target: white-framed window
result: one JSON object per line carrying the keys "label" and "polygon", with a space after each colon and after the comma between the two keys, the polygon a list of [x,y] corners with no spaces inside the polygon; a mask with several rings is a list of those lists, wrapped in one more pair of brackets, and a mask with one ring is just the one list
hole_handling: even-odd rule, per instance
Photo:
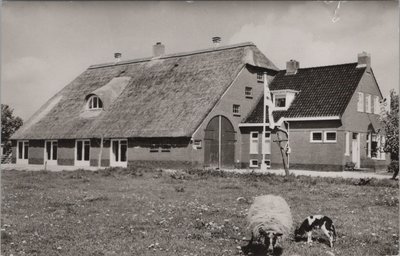
{"label": "white-framed window", "polygon": [[103,108],[103,104],[101,100],[98,96],[94,95],[92,95],[88,100],[87,104],[87,108],[91,110],[101,109]]}
{"label": "white-framed window", "polygon": [[278,108],[285,108],[286,106],[286,95],[284,94],[277,94],[279,95],[274,95],[274,99],[275,107]]}
{"label": "white-framed window", "polygon": [[233,104],[233,114],[236,115],[240,115],[240,105],[237,104]]}
{"label": "white-framed window", "polygon": [[267,168],[270,169],[271,167],[271,160],[267,159],[266,158],[265,163]]}
{"label": "white-framed window", "polygon": [[350,154],[350,132],[346,131],[345,134],[345,156],[349,156]]}
{"label": "white-framed window", "polygon": [[171,152],[171,148],[172,148],[171,144],[164,144],[162,145],[161,146],[161,152]]}
{"label": "white-framed window", "polygon": [[250,132],[250,154],[258,154],[259,137],[259,133],[257,132]]}
{"label": "white-framed window", "polygon": [[364,112],[364,94],[362,92],[358,92],[357,110],[359,112]]}
{"label": "white-framed window", "polygon": [[370,153],[369,157],[370,157],[373,159],[381,160],[385,160],[386,156],[384,151],[383,150],[384,145],[385,141],[385,137],[378,134],[370,134],[369,138],[370,142]]}
{"label": "white-framed window", "polygon": [[28,164],[29,152],[29,141],[18,141],[17,144],[17,158],[16,160],[18,164]]}
{"label": "white-framed window", "polygon": [[366,109],[366,113],[372,113],[372,109],[370,108],[372,108],[371,101],[371,96],[370,94],[366,94],[365,101]]}
{"label": "white-framed window", "polygon": [[257,75],[257,81],[259,82],[263,82],[264,80],[264,76],[262,72],[258,72]]}
{"label": "white-framed window", "polygon": [[126,139],[112,139],[111,141],[111,145],[110,149],[111,151],[110,156],[111,154],[110,161],[110,166],[118,166],[127,167],[127,153],[128,143]]}
{"label": "white-framed window", "polygon": [[90,140],[76,140],[75,145],[75,165],[78,166],[90,166]]}
{"label": "white-framed window", "polygon": [[325,131],[324,134],[324,142],[329,143],[336,143],[337,141],[337,136],[336,131]]}
{"label": "white-framed window", "polygon": [[250,87],[246,86],[245,89],[245,97],[251,98],[253,96],[252,91],[252,87]]}
{"label": "white-framed window", "polygon": [[44,158],[48,165],[49,164],[57,164],[58,144],[59,143],[55,140],[49,140],[45,141],[45,156]]}
{"label": "white-framed window", "polygon": [[311,131],[310,134],[310,142],[315,143],[322,143],[323,141],[323,132],[321,131]]}
{"label": "white-framed window", "polygon": [[265,132],[265,146],[263,148],[263,154],[271,154],[271,132],[267,131],[269,132]]}
{"label": "white-framed window", "polygon": [[374,96],[374,114],[380,114],[380,101],[378,96]]}
{"label": "white-framed window", "polygon": [[201,149],[202,147],[202,141],[200,140],[194,140],[193,145],[194,148],[197,149]]}
{"label": "white-framed window", "polygon": [[250,161],[249,166],[252,167],[258,167],[258,160],[256,159],[250,159]]}

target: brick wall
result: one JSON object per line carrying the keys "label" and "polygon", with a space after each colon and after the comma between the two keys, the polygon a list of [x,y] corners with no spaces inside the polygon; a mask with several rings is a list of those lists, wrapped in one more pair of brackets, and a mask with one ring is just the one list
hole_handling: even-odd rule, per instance
{"label": "brick wall", "polygon": [[71,139],[61,139],[63,140],[58,140],[58,153],[57,160],[58,158],[57,164],[60,165],[74,165],[74,161],[75,155],[74,157],[75,149],[75,140]]}
{"label": "brick wall", "polygon": [[30,140],[29,142],[28,159],[28,163],[31,164],[44,164],[44,140]]}

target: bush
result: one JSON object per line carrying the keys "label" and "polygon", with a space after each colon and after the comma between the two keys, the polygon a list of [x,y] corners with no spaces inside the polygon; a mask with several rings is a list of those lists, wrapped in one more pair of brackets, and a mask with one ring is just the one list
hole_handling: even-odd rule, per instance
{"label": "bush", "polygon": [[395,160],[392,160],[390,164],[388,166],[388,172],[391,172],[392,173],[399,170],[399,161]]}

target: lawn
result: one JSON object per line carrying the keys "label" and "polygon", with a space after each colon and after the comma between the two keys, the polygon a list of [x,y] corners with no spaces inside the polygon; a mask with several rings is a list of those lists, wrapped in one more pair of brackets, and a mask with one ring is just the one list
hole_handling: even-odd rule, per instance
{"label": "lawn", "polygon": [[399,216],[398,185],[395,181],[381,181],[373,180],[365,186],[356,186],[354,180],[302,177],[285,177],[270,175],[232,175],[193,170],[174,174],[163,171],[137,168],[129,170],[114,169],[91,172],[81,170],[72,172],[18,171],[2,171],[1,246],[2,255],[165,255],[244,255],[240,247],[248,244],[243,238],[249,239],[245,217],[253,197],[264,194],[278,194],[284,197],[291,207],[295,227],[310,214],[325,214],[333,219],[339,236],[334,249],[329,248],[326,239],[319,233],[314,232],[315,241],[311,246],[288,239],[282,242],[282,255],[312,256],[335,255],[358,256],[377,255],[398,255]]}

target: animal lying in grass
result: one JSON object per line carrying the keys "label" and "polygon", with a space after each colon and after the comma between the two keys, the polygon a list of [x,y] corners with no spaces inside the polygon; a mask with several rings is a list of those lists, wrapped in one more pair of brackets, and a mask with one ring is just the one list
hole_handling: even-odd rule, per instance
{"label": "animal lying in grass", "polygon": [[254,241],[261,241],[261,238],[264,238],[264,243],[268,250],[268,252],[273,252],[278,238],[285,239],[289,234],[292,227],[292,217],[289,205],[287,203],[282,197],[273,195],[264,195],[262,196],[256,197],[248,212],[247,220],[249,224],[249,228],[251,231],[251,238],[247,247],[250,247]]}
{"label": "animal lying in grass", "polygon": [[315,229],[321,229],[328,238],[329,239],[330,247],[333,247],[333,244],[336,239],[336,231],[333,222],[329,217],[322,215],[313,215],[306,218],[298,229],[295,230],[295,238],[300,238],[305,234],[307,234],[307,243],[311,244],[312,240],[312,231]]}

